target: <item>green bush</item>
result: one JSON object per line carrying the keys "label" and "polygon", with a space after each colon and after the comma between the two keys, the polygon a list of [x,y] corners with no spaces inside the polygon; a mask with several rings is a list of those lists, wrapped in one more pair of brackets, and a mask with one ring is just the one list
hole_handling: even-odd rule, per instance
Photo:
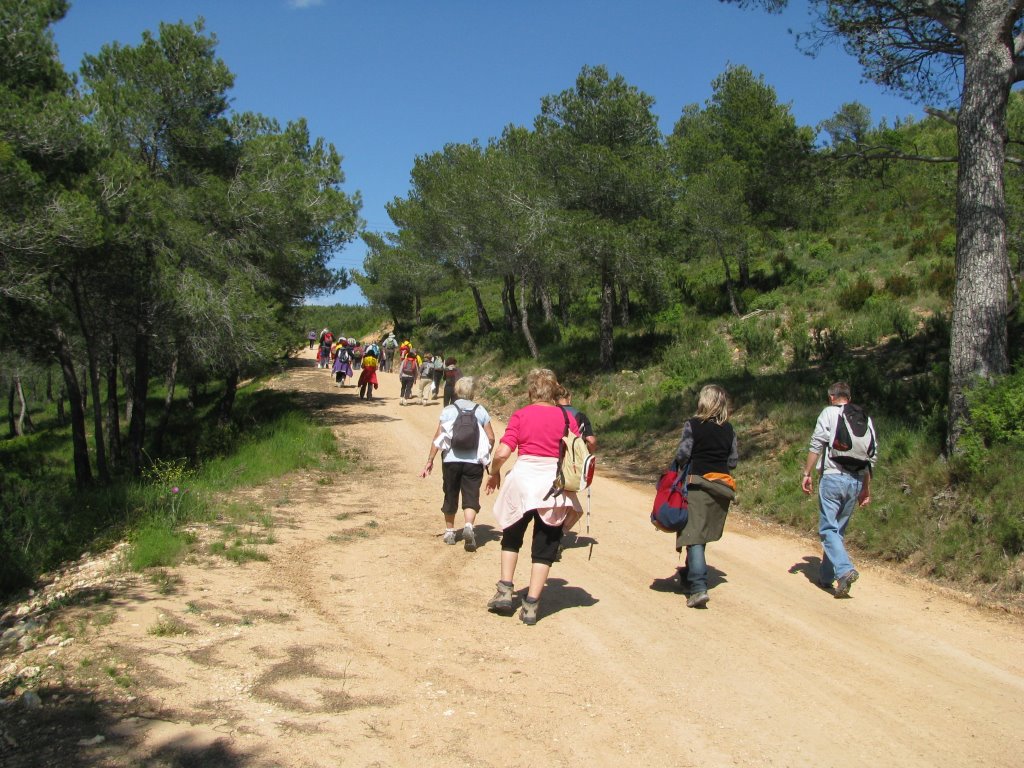
{"label": "green bush", "polygon": [[718,333],[711,324],[695,323],[688,323],[681,333],[679,339],[666,350],[662,360],[662,368],[672,387],[688,387],[699,382],[719,377],[730,371],[733,366],[730,348],[722,334]]}
{"label": "green bush", "polygon": [[807,324],[802,320],[792,320],[786,329],[784,336],[792,351],[792,366],[797,367],[805,367],[810,360],[813,349],[811,334]]}
{"label": "green bush", "polygon": [[743,347],[748,360],[766,364],[777,361],[780,356],[780,347],[776,337],[776,324],[772,317],[754,316],[738,322],[733,325],[732,332],[735,339]]}
{"label": "green bush", "polygon": [[841,290],[837,298],[837,302],[842,309],[850,312],[854,312],[861,309],[874,292],[874,287],[870,280],[860,275],[854,282]]}
{"label": "green bush", "polygon": [[1001,445],[1017,450],[1024,449],[1024,366],[1016,372],[994,383],[978,382],[967,394],[970,416],[969,422],[958,443],[959,461],[969,476],[976,476],[989,461],[991,449]]}
{"label": "green bush", "polygon": [[916,291],[914,279],[910,276],[903,273],[895,273],[886,278],[885,283],[885,289],[889,294],[899,297],[905,297],[913,295]]}
{"label": "green bush", "polygon": [[955,263],[950,258],[931,262],[928,266],[923,279],[925,287],[946,299],[951,299],[955,283]]}

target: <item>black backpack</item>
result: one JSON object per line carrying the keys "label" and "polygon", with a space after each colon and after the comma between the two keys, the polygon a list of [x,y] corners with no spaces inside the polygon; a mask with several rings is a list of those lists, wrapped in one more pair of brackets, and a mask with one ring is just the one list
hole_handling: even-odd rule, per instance
{"label": "black backpack", "polygon": [[475,404],[472,409],[465,410],[457,407],[458,413],[453,425],[452,436],[450,445],[451,449],[461,453],[468,453],[475,452],[479,444],[479,432],[480,426],[475,414],[480,405]]}
{"label": "black backpack", "polygon": [[829,447],[831,460],[843,468],[853,471],[861,471],[871,466],[871,459],[875,456],[876,448],[872,431],[870,427],[870,418],[862,406],[848,403],[841,406],[835,433]]}

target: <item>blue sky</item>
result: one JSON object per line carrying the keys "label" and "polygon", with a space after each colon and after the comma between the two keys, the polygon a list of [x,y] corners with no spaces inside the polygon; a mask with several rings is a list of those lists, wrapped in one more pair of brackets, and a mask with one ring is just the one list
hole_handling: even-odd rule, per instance
{"label": "blue sky", "polygon": [[[858,63],[835,45],[813,60],[798,51],[790,30],[806,30],[809,20],[803,0],[796,0],[781,18],[710,0],[504,0],[73,0],[68,16],[53,28],[66,69],[77,70],[84,53],[96,53],[104,43],[139,44],[143,30],[156,31],[161,21],[206,19],[206,31],[218,37],[218,54],[236,76],[231,107],[275,117],[282,123],[305,116],[313,134],[332,142],[344,157],[345,190],[362,192],[362,216],[371,230],[392,229],[384,204],[408,192],[409,173],[416,156],[442,149],[447,142],[487,141],[510,123],[531,126],[543,96],[571,88],[583,65],[602,65],[653,97],[663,132],[669,133],[685,104],[704,103],[711,93],[711,82],[730,65],[746,65],[775,89],[781,102],[789,104],[798,123],[812,126],[834,114],[844,102],[858,101],[870,107],[874,121],[922,116],[921,107],[862,80]],[[360,267],[366,248],[359,239],[335,257],[334,266]],[[311,299],[311,303],[362,303],[361,293],[354,287],[335,295]]]}

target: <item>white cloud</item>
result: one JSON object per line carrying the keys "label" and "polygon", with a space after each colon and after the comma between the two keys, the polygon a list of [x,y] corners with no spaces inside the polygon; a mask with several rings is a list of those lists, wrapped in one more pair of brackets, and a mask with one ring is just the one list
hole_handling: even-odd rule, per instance
{"label": "white cloud", "polygon": [[305,9],[322,5],[325,0],[288,0],[288,4],[291,8],[298,9]]}

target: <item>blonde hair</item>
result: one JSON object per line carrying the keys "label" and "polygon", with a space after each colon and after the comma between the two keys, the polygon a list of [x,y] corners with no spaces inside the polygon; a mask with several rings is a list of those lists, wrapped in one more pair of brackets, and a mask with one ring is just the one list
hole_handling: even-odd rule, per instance
{"label": "blonde hair", "polygon": [[697,410],[694,416],[702,421],[712,421],[718,424],[723,424],[728,420],[729,412],[728,395],[722,387],[714,384],[708,384],[701,388],[698,398]]}
{"label": "blonde hair", "polygon": [[469,376],[463,376],[456,381],[454,385],[454,393],[458,399],[472,400],[475,386],[475,381],[473,377]]}
{"label": "blonde hair", "polygon": [[532,369],[527,375],[528,395],[531,403],[542,402],[554,403],[556,399],[560,386],[555,373],[549,369]]}

